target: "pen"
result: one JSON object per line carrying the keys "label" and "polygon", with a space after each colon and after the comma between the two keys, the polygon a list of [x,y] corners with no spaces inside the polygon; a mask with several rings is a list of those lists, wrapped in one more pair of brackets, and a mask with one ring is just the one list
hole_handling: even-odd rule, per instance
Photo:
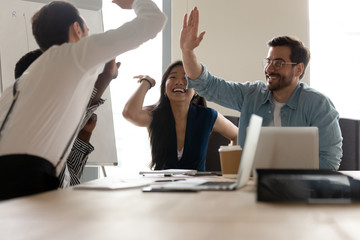
{"label": "pen", "polygon": [[173,182],[185,180],[186,179],[169,179],[165,180],[157,180],[154,182]]}

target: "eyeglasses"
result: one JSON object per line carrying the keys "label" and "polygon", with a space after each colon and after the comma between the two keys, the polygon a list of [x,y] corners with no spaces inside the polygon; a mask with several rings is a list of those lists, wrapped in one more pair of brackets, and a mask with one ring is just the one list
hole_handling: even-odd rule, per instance
{"label": "eyeglasses", "polygon": [[263,65],[264,69],[266,68],[272,64],[275,69],[278,70],[282,68],[284,64],[286,64],[297,65],[298,63],[289,62],[285,62],[285,61],[281,59],[277,59],[271,60],[267,58],[263,59]]}

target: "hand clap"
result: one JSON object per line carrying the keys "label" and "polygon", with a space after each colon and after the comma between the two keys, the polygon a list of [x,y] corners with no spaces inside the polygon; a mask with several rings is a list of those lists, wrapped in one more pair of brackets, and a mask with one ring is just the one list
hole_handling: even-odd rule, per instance
{"label": "hand clap", "polygon": [[113,0],[112,2],[116,4],[123,9],[132,9],[132,7],[134,0]]}
{"label": "hand clap", "polygon": [[205,33],[206,32],[201,32],[199,36],[198,34],[199,18],[199,12],[196,6],[191,12],[188,20],[188,14],[185,14],[183,22],[183,27],[181,33],[180,42],[180,46],[182,51],[191,51],[195,49],[199,45],[202,40]]}

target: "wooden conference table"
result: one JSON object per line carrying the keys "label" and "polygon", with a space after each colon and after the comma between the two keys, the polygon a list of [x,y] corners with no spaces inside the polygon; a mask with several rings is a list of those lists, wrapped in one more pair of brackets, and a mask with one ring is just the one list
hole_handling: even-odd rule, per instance
{"label": "wooden conference table", "polygon": [[[70,188],[0,202],[0,229],[1,239],[74,239],[85,240],[92,239],[167,239],[284,239],[288,240],[303,239],[360,239],[360,204],[338,205],[277,204],[257,202],[254,183],[250,181],[247,186],[237,191],[215,191],[191,193],[142,193],[141,188],[114,190],[82,190]],[[360,176],[360,172],[349,172],[353,175]]]}

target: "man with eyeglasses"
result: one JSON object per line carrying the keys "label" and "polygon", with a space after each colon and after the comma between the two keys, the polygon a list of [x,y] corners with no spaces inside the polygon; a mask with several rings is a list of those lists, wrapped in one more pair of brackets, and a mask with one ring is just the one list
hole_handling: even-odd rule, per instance
{"label": "man with eyeglasses", "polygon": [[251,115],[255,114],[263,117],[263,126],[317,126],[319,131],[319,169],[327,169],[338,170],[342,155],[342,138],[338,120],[339,115],[330,99],[300,81],[310,60],[310,53],[300,40],[286,36],[275,37],[268,42],[269,49],[268,55],[264,60],[264,67],[266,83],[260,81],[253,83],[228,82],[211,74],[204,65],[199,62],[193,50],[198,47],[203,38],[205,32],[198,34],[199,16],[198,8],[194,8],[189,16],[185,15],[180,40],[180,44],[185,70],[188,80],[188,88],[194,88],[198,94],[209,100],[224,106],[241,112],[239,124],[238,144],[243,146],[246,135],[246,131]]}

